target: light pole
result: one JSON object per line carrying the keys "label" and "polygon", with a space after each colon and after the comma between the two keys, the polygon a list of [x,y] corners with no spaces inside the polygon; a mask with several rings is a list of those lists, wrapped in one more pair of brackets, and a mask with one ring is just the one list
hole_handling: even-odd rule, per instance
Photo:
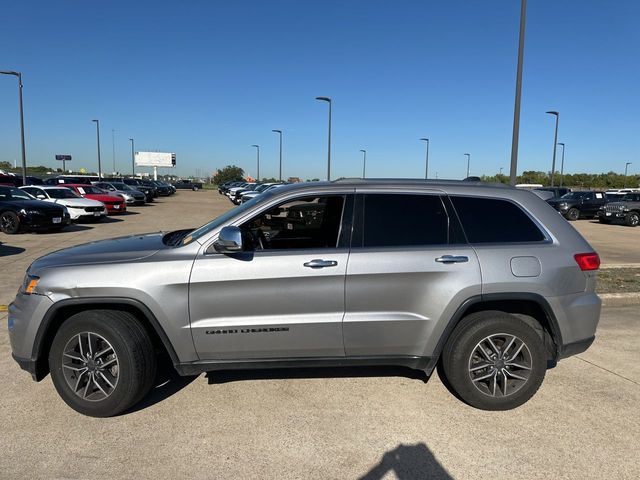
{"label": "light pole", "polygon": [[499,169],[499,173],[500,177],[502,175],[503,167],[500,167]]}
{"label": "light pole", "polygon": [[328,102],[329,106],[328,131],[328,144],[327,165],[327,181],[330,181],[331,159],[331,132],[332,110],[332,101],[330,97],[316,97],[316,100]]}
{"label": "light pole", "polygon": [[429,153],[429,139],[427,138],[420,138],[420,141],[425,141],[426,143],[426,148],[425,167],[425,179],[428,179],[428,173]]}
{"label": "light pole", "polygon": [[363,153],[363,172],[362,177],[364,180],[366,173],[366,150],[362,149],[359,151]]}
{"label": "light pole", "polygon": [[131,143],[131,152],[132,172],[132,176],[136,177],[135,176],[135,163],[134,144],[134,140],[133,138],[129,138],[129,140]]}
{"label": "light pole", "polygon": [[466,156],[467,156],[467,173],[466,177],[469,177],[470,175],[470,154],[468,153],[463,154]]}
{"label": "light pole", "polygon": [[554,186],[555,172],[556,157],[557,143],[558,128],[559,120],[559,112],[555,111],[548,111],[545,113],[553,115],[556,117],[555,127],[553,155],[552,163],[551,180],[551,186]]}
{"label": "light pole", "polygon": [[557,144],[560,146],[562,146],[561,165],[560,180],[560,185],[558,186],[562,187],[563,185],[563,174],[564,164],[565,144],[560,142]]}
{"label": "light pole", "polygon": [[112,154],[113,170],[114,175],[116,172],[115,151],[115,131],[116,130],[112,129]]}
{"label": "light pole", "polygon": [[625,166],[624,183],[623,188],[626,188],[627,180],[628,166],[632,164],[632,162],[626,162]]}
{"label": "light pole", "polygon": [[517,172],[518,146],[519,140],[520,107],[521,105],[522,78],[525,37],[526,15],[526,0],[521,0],[520,28],[519,33],[518,56],[517,66],[516,85],[514,108],[514,115],[512,139],[512,145],[510,169],[510,185],[515,186],[516,182]]}
{"label": "light pole", "polygon": [[282,150],[283,132],[280,130],[275,129],[271,131],[279,134],[279,180],[281,183],[282,179]]}
{"label": "light pole", "polygon": [[100,180],[102,178],[101,161],[100,139],[99,124],[99,120],[95,119],[91,121],[96,123],[97,142],[98,164],[98,176]]}
{"label": "light pole", "polygon": [[256,149],[257,155],[257,176],[256,181],[259,182],[260,180],[260,149],[259,145],[252,145],[253,148],[254,146],[257,150]]}
{"label": "light pole", "polygon": [[22,173],[23,185],[27,185],[26,175],[27,177],[26,156],[25,138],[24,131],[24,125],[23,102],[23,93],[22,95],[23,88],[21,72],[11,71],[0,71],[0,74],[11,75],[16,76],[18,80],[20,121],[21,133],[22,164]]}

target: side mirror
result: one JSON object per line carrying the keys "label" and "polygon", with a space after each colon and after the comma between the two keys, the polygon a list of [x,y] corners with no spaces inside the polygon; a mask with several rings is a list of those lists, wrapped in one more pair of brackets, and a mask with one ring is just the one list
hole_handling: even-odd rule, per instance
{"label": "side mirror", "polygon": [[46,199],[46,196],[43,194],[39,194],[35,197],[42,200]]}
{"label": "side mirror", "polygon": [[233,226],[227,226],[222,228],[218,237],[218,240],[215,242],[214,247],[219,253],[237,253],[243,250],[242,234],[240,228]]}

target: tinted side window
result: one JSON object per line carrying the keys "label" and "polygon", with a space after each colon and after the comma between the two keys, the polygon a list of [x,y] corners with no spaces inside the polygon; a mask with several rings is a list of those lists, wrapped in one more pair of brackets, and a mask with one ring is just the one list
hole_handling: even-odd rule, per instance
{"label": "tinted side window", "polygon": [[362,246],[367,247],[391,247],[448,244],[448,217],[440,196],[430,195],[390,194],[370,194],[363,197],[363,232]]}
{"label": "tinted side window", "polygon": [[497,243],[520,242],[539,242],[545,239],[544,235],[536,225],[519,206],[509,201],[486,198],[458,197],[452,196],[451,199],[470,243]]}

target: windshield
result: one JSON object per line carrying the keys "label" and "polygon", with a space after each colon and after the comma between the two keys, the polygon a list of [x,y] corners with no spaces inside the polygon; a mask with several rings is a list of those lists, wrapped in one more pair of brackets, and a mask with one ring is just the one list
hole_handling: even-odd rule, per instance
{"label": "windshield", "polygon": [[79,195],[67,188],[57,188],[55,189],[46,189],[46,193],[48,194],[50,198],[61,199],[79,198]]}
{"label": "windshield", "polygon": [[35,198],[24,191],[17,188],[12,187],[0,186],[0,200],[32,200]]}
{"label": "windshield", "polygon": [[579,199],[586,195],[589,192],[571,192],[566,194],[561,197],[563,199]]}
{"label": "windshield", "polygon": [[105,194],[106,192],[97,187],[88,185],[86,186],[80,186],[76,187],[79,192],[83,195],[88,194]]}
{"label": "windshield", "polygon": [[264,200],[263,196],[257,196],[248,201],[224,213],[210,222],[198,228],[182,239],[181,245],[186,245],[219,227],[235,216],[240,214],[256,205]]}
{"label": "windshield", "polygon": [[111,185],[118,190],[127,191],[133,191],[134,189],[127,185],[127,184],[119,182],[115,182],[111,184]]}

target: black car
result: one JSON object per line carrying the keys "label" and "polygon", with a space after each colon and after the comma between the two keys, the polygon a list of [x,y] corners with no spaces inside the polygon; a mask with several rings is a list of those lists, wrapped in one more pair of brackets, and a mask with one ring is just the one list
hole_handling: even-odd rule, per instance
{"label": "black car", "polygon": [[26,192],[14,187],[0,186],[0,231],[7,234],[15,234],[22,230],[41,231],[47,231],[59,230],[70,224],[70,216],[64,207],[54,204],[37,200]]}
{"label": "black car", "polygon": [[203,184],[199,182],[193,182],[190,180],[179,180],[173,184],[176,189],[189,189],[195,191],[199,190],[203,188]]}
{"label": "black car", "polygon": [[169,196],[173,194],[174,193],[174,189],[170,186],[160,181],[154,180],[149,182],[156,187],[158,195],[161,196]]}
{"label": "black car", "polygon": [[158,195],[156,187],[152,185],[145,184],[142,180],[133,178],[125,178],[120,180],[120,181],[141,192],[145,194],[146,200],[147,203],[152,202]]}
{"label": "black car", "polygon": [[640,224],[640,192],[636,193],[627,193],[621,200],[608,203],[601,208],[598,216],[600,223],[608,224],[611,223],[622,223],[628,226],[635,227]]}
{"label": "black car", "polygon": [[228,181],[223,183],[218,186],[218,192],[221,194],[226,194],[229,189],[233,187],[238,186],[244,183],[244,181],[242,180],[237,180],[235,181]]}
{"label": "black car", "polygon": [[604,192],[596,191],[574,191],[564,195],[559,198],[547,199],[547,203],[553,207],[568,220],[573,221],[583,218],[593,218],[597,216],[600,208],[604,206],[607,202]]}

